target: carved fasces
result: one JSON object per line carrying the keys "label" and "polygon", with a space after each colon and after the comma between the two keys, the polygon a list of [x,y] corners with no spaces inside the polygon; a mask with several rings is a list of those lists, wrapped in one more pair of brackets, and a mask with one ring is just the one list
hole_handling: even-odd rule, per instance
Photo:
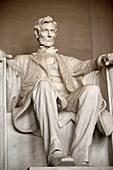
{"label": "carved fasces", "polygon": [[0,51],[0,169],[3,170],[7,170],[7,143],[6,134],[7,136],[6,131],[6,58],[5,51],[4,53],[1,49]]}

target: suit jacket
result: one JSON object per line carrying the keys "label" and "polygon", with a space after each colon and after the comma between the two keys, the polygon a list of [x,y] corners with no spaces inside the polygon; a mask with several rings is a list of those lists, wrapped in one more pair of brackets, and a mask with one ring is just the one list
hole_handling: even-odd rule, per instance
{"label": "suit jacket", "polygon": [[[7,89],[12,89],[8,92],[9,103],[9,110],[13,109],[13,118],[14,124],[16,129],[24,133],[33,133],[40,136],[40,132],[39,128],[38,123],[35,117],[35,113],[33,109],[31,97],[33,89],[35,88],[35,84],[42,79],[49,79],[48,69],[47,68],[45,59],[46,55],[50,55],[44,53],[40,50],[36,53],[34,53],[30,55],[22,55],[18,56],[14,59],[7,62],[9,71],[8,69],[7,81],[10,81],[9,86],[11,86]],[[95,59],[84,61],[79,60],[75,58],[61,55],[60,55],[56,53],[54,54],[57,60],[59,68],[63,81],[64,84],[66,88],[69,92],[72,92],[82,85],[81,80],[80,82],[81,77],[82,77],[87,74],[98,69],[98,65]],[[60,127],[66,125],[69,120],[73,119],[73,114],[66,114],[63,118],[63,123],[59,124]],[[11,83],[11,78],[9,77],[12,77],[12,82],[14,83]]]}

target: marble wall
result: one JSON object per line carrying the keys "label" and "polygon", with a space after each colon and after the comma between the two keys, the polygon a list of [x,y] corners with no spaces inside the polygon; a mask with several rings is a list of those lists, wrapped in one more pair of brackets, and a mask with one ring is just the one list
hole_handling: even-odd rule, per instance
{"label": "marble wall", "polygon": [[103,53],[113,52],[113,1],[111,0],[51,0],[19,0],[1,0],[0,3],[0,46],[6,53],[10,53],[14,56],[18,54],[29,53],[37,51],[37,42],[33,34],[33,28],[37,19],[41,17],[49,15],[53,17],[56,22],[57,20],[58,26],[58,33],[56,41],[56,46],[59,50],[59,53],[66,55],[73,56],[83,60],[97,56]]}
{"label": "marble wall", "polygon": [[[49,15],[53,17],[58,24],[58,35],[56,41],[56,48],[58,48],[60,53],[67,55],[76,57],[84,60],[90,58],[95,57],[103,53],[113,52],[113,1],[111,0],[58,0],[5,0],[0,0],[0,46],[5,52],[13,55],[31,53],[37,51],[37,43],[35,38],[33,34],[33,28],[37,19],[41,17]],[[19,133],[15,130],[11,121],[11,113],[7,114],[7,121],[8,143],[6,143],[6,136],[3,134],[6,130],[5,113],[5,99],[4,90],[5,85],[1,79],[2,62],[0,62],[0,97],[2,96],[2,99],[0,98],[0,164],[3,165],[1,170],[7,169],[7,162],[8,164],[8,170],[21,170],[23,167],[36,165],[35,166],[45,165],[45,157],[43,157],[44,153],[42,139],[37,140],[37,138],[28,134],[24,135]],[[100,154],[105,155],[108,150],[108,145],[109,140],[107,137],[103,139],[103,137],[99,135],[100,142],[95,146],[91,153],[92,157],[95,152],[102,151]],[[109,160],[107,154],[107,158],[103,159],[103,165],[108,165]],[[99,157],[94,157],[94,162],[99,161]],[[7,144],[8,146],[8,152],[4,158],[4,154],[7,150]],[[42,146],[38,150],[34,149],[39,145]],[[104,151],[100,149],[104,146]],[[7,154],[8,156],[8,163],[7,160]],[[4,166],[6,161],[6,167]],[[104,139],[106,142],[104,143]],[[32,145],[32,141],[34,141]]]}

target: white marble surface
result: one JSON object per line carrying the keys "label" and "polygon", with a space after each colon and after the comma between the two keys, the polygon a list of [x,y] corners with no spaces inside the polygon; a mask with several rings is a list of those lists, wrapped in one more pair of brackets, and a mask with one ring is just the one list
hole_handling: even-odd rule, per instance
{"label": "white marble surface", "polygon": [[[7,113],[7,134],[6,131],[6,108],[5,99],[6,93],[4,89],[6,90],[5,83],[5,77],[1,74],[3,84],[0,84],[1,93],[3,92],[1,99],[4,103],[1,102],[1,139],[1,143],[3,151],[1,149],[1,154],[3,158],[0,160],[7,164],[6,141],[6,135],[8,140],[8,146],[7,150],[8,154],[8,170],[22,170],[34,166],[38,169],[46,169],[42,166],[46,166],[45,153],[48,159],[50,155],[54,155],[54,151],[58,150],[62,151],[63,155],[71,155],[74,159],[75,163],[80,162],[81,164],[85,161],[95,166],[107,166],[111,164],[109,160],[112,156],[112,152],[109,156],[109,137],[105,137],[101,134],[107,135],[106,136],[111,134],[113,129],[113,123],[109,124],[109,120],[111,123],[111,118],[109,114],[109,119],[103,119],[106,121],[99,126],[103,128],[100,130],[102,134],[98,131],[94,131],[96,123],[97,115],[99,118],[99,113],[101,109],[102,98],[98,86],[91,83],[83,85],[81,88],[76,87],[75,83],[72,77],[75,77],[90,73],[97,70],[105,64],[102,57],[105,57],[112,65],[112,56],[104,55],[98,58],[82,62],[76,59],[57,54],[53,45],[56,37],[57,25],[50,16],[41,19],[37,22],[39,25],[36,26],[37,34],[35,34],[40,43],[40,48],[36,54],[32,54],[31,56],[17,57],[13,60],[7,61],[7,67],[11,71],[7,71],[7,86],[8,91],[9,90],[10,98],[8,102],[11,100],[12,104],[11,110],[13,110],[13,123],[12,121],[12,113]],[[57,116],[59,117],[58,113],[62,110],[67,108],[68,113],[68,104],[70,108],[70,112],[78,113],[78,118],[73,120],[72,116],[66,124],[65,128],[58,126],[62,129],[58,128]],[[42,138],[31,135],[26,132],[36,132],[36,124],[34,119],[25,119],[25,124],[28,128],[24,130],[22,121],[25,114],[24,110],[27,106],[27,116],[36,115],[41,130]],[[51,69],[56,73],[51,75],[51,70],[48,65],[47,58],[54,57],[54,61],[57,67]],[[60,84],[64,87],[59,89],[60,86],[57,83],[53,82],[55,75],[60,79]],[[65,94],[74,99],[69,101],[65,98],[61,97],[62,91],[64,96]],[[19,93],[22,100],[17,107],[18,97]],[[33,105],[32,112],[30,112],[31,100],[34,104]],[[70,146],[72,146],[71,148],[73,152],[70,154]],[[77,88],[80,95],[76,96],[77,92]],[[78,167],[70,167],[70,169],[75,169]],[[21,124],[16,122],[21,119]],[[56,102],[56,98],[60,100],[60,102]],[[109,125],[106,131],[106,124]],[[59,110],[56,108],[58,103]],[[38,31],[38,26],[40,25],[40,29]],[[56,95],[56,91],[59,93]],[[105,109],[104,105],[102,109]],[[34,110],[36,114],[33,114]],[[32,127],[33,127],[34,131],[32,131]],[[36,88],[31,88],[31,86]],[[79,101],[84,101],[83,103]],[[27,124],[32,123],[32,125]],[[72,138],[74,139],[72,143]],[[45,152],[44,151],[45,146]]]}
{"label": "white marble surface", "polygon": [[43,143],[42,138],[35,136],[34,136],[31,134],[24,134],[20,133],[14,129],[13,123],[11,119],[11,113],[7,113],[7,124],[8,132],[7,130],[8,138],[8,170],[23,170],[27,168],[25,167],[34,166],[46,166],[45,161],[45,155],[43,147]]}
{"label": "white marble surface", "polygon": [[26,170],[113,170],[113,167],[93,167],[89,166],[91,167],[31,167]]}
{"label": "white marble surface", "polygon": [[2,58],[2,54],[0,51],[0,169],[3,170],[7,170],[7,140],[6,125],[6,59],[4,58]]}
{"label": "white marble surface", "polygon": [[[11,113],[7,113],[7,118],[8,138],[8,170],[23,170],[27,168],[25,167],[37,167],[38,169],[41,168],[41,170],[43,170],[46,165],[45,155],[44,151],[42,138],[38,137],[28,134],[24,134],[20,133],[14,129],[11,118]],[[94,135],[93,142],[91,148],[89,157],[90,161],[93,166],[109,166],[108,150],[109,142],[109,137],[103,137],[100,132],[96,131]],[[67,154],[69,151],[69,145],[71,141],[72,140],[67,139],[65,134],[64,141],[65,141],[64,146],[66,148],[65,153]],[[72,124],[68,124],[67,129],[68,127],[68,133],[69,131],[71,137],[72,133]],[[61,128],[61,133],[64,134],[66,133],[66,129],[65,128]]]}

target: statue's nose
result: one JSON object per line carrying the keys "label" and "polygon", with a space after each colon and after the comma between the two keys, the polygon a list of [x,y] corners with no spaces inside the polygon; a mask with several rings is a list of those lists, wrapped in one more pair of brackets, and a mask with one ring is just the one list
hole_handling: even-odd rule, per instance
{"label": "statue's nose", "polygon": [[52,36],[50,31],[48,31],[48,37],[51,38],[51,36]]}

